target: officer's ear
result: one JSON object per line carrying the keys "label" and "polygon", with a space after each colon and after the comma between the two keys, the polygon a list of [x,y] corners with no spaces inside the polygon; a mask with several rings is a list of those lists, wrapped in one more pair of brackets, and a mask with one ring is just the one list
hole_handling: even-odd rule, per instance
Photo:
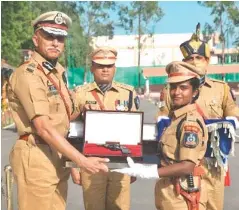
{"label": "officer's ear", "polygon": [[38,47],[38,36],[35,34],[37,33],[35,33],[32,38],[32,40],[34,44],[35,47]]}
{"label": "officer's ear", "polygon": [[194,90],[193,94],[193,98],[197,97],[199,93],[199,89],[195,89],[197,90]]}

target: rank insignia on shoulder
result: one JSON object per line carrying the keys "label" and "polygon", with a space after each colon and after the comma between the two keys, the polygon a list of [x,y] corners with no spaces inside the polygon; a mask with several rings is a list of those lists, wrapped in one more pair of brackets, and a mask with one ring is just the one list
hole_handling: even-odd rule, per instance
{"label": "rank insignia on shoulder", "polygon": [[198,144],[199,142],[197,134],[192,132],[185,132],[184,135],[183,139],[183,143],[184,147],[191,148],[195,148]]}
{"label": "rank insignia on shoulder", "polygon": [[33,63],[31,63],[28,65],[26,70],[30,72],[33,72],[35,69],[36,65]]}
{"label": "rank insignia on shoulder", "polygon": [[140,100],[138,96],[137,95],[134,99],[135,106],[138,111],[140,104]]}
{"label": "rank insignia on shoulder", "polygon": [[91,101],[87,100],[86,103],[87,104],[97,104],[97,101]]}
{"label": "rank insignia on shoulder", "polygon": [[43,62],[42,65],[43,67],[50,71],[52,71],[54,69],[53,65],[49,62]]}
{"label": "rank insignia on shoulder", "polygon": [[29,68],[29,66],[26,70],[29,72],[32,72],[30,73],[34,72],[34,69],[33,68]]}

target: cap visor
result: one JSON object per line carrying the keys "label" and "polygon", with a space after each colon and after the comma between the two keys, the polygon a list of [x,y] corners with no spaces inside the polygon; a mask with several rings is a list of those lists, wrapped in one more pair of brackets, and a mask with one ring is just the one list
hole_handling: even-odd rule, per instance
{"label": "cap visor", "polygon": [[94,60],[93,61],[93,62],[98,64],[107,65],[115,64],[115,61],[117,60],[113,59],[102,60],[104,59],[100,60],[102,59],[96,59]]}
{"label": "cap visor", "polygon": [[194,78],[194,76],[176,76],[168,78],[167,82],[170,83],[176,83],[186,81],[192,78]]}
{"label": "cap visor", "polygon": [[52,34],[58,36],[67,36],[68,35],[67,31],[60,29],[48,27],[42,27],[41,29],[45,31],[47,33]]}

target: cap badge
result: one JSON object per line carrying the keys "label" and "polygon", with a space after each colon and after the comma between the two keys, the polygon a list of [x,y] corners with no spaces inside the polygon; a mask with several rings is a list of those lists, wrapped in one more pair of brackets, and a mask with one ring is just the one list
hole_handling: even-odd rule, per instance
{"label": "cap badge", "polygon": [[107,53],[104,54],[104,59],[107,59],[108,57]]}
{"label": "cap badge", "polygon": [[62,24],[63,22],[63,18],[61,13],[57,13],[57,14],[54,19],[55,23],[58,24]]}

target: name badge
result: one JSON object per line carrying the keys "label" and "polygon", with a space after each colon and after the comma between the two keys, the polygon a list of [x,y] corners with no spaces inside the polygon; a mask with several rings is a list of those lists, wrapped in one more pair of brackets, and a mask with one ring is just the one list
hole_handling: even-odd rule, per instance
{"label": "name badge", "polygon": [[86,104],[97,104],[97,102],[95,101],[86,101]]}

